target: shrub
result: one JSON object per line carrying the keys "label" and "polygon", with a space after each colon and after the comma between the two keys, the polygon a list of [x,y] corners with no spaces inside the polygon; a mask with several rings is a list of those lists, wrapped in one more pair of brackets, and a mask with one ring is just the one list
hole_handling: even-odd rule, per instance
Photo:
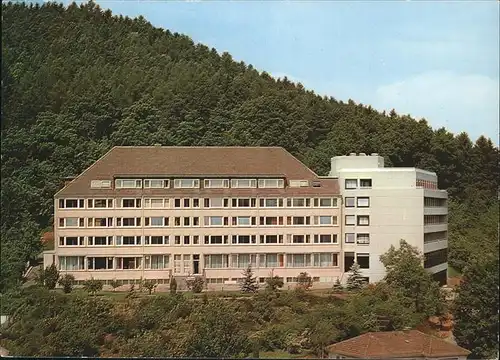
{"label": "shrub", "polygon": [[99,280],[97,280],[92,278],[87,280],[86,280],[83,285],[85,292],[86,290],[89,294],[94,295],[98,292],[102,290],[103,286],[103,283]]}
{"label": "shrub", "polygon": [[177,282],[175,278],[171,278],[170,284],[169,286],[171,295],[172,294],[176,294],[177,290]]}
{"label": "shrub", "polygon": [[41,270],[40,273],[37,278],[37,282],[48,289],[51,290],[55,288],[58,282],[59,278],[59,272],[55,264],[53,264]]}
{"label": "shrub", "polygon": [[203,290],[205,283],[204,279],[203,278],[198,276],[199,277],[195,277],[194,280],[192,280],[189,286],[190,286],[190,290],[194,292],[192,293],[201,293]]}
{"label": "shrub", "polygon": [[75,283],[75,278],[73,275],[69,274],[65,274],[58,280],[59,285],[63,287],[63,292],[66,293],[71,293],[72,290]]}
{"label": "shrub", "polygon": [[312,286],[312,279],[307,272],[302,272],[298,275],[297,280],[297,286],[302,289],[307,290]]}
{"label": "shrub", "polygon": [[277,291],[278,289],[283,287],[284,285],[283,279],[278,276],[271,276],[265,279],[266,286],[266,290],[273,291]]}
{"label": "shrub", "polygon": [[145,280],[142,282],[142,286],[148,290],[148,294],[151,295],[152,291],[156,288],[157,284],[154,281],[150,280]]}
{"label": "shrub", "polygon": [[113,291],[117,290],[115,289],[121,286],[120,282],[119,282],[115,279],[113,279],[110,283],[110,285],[113,289]]}

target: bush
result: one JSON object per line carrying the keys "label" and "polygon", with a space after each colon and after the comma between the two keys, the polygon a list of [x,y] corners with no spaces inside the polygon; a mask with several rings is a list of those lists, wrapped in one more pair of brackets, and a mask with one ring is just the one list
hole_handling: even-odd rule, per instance
{"label": "bush", "polygon": [[204,279],[201,277],[197,276],[192,280],[189,281],[187,285],[189,290],[190,290],[194,293],[201,293],[203,290],[205,283]]}
{"label": "bush", "polygon": [[283,279],[278,276],[271,276],[265,279],[266,286],[266,290],[273,291],[277,291],[278,289],[283,287],[284,285]]}
{"label": "bush", "polygon": [[297,280],[297,286],[302,289],[307,290],[311,287],[312,287],[312,279],[307,272],[302,272],[298,275]]}
{"label": "bush", "polygon": [[103,283],[99,280],[97,280],[92,278],[90,279],[85,281],[83,285],[84,290],[88,292],[89,294],[94,295],[98,292],[102,290],[103,286]]}
{"label": "bush", "polygon": [[150,295],[154,289],[155,289],[157,285],[154,281],[150,280],[145,280],[142,282],[142,286],[148,290],[148,294]]}
{"label": "bush", "polygon": [[115,289],[121,286],[120,282],[119,282],[115,279],[113,279],[110,283],[110,285],[113,289],[113,291],[117,290]]}
{"label": "bush", "polygon": [[69,274],[64,274],[59,280],[59,285],[63,287],[63,292],[66,293],[71,293],[72,290],[75,283],[75,278],[73,275]]}
{"label": "bush", "polygon": [[40,271],[40,273],[37,278],[37,282],[48,289],[51,290],[55,288],[58,282],[59,278],[59,272],[55,264],[53,264]]}
{"label": "bush", "polygon": [[170,284],[169,286],[171,295],[172,294],[176,294],[177,288],[177,282],[175,278],[171,278]]}

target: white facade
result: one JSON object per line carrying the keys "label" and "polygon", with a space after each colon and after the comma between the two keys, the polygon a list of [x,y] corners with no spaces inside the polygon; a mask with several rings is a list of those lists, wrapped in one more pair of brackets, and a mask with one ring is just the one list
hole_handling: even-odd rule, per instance
{"label": "white facade", "polygon": [[361,267],[364,275],[372,282],[380,281],[385,276],[385,268],[378,258],[393,245],[397,248],[401,239],[416,247],[424,254],[432,253],[429,260],[425,261],[425,267],[434,274],[439,273],[443,278],[443,271],[447,271],[447,262],[440,262],[439,257],[446,257],[447,241],[447,191],[437,189],[437,177],[435,173],[413,168],[384,168],[384,158],[378,155],[353,154],[332,158],[330,176],[338,179],[343,201],[343,220],[342,235],[345,272],[350,266],[349,255],[354,255]]}

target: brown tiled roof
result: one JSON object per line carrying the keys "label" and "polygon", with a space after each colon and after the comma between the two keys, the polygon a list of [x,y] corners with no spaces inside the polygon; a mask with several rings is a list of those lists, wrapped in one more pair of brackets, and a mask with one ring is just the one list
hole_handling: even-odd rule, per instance
{"label": "brown tiled roof", "polygon": [[410,330],[408,331],[378,332],[371,332],[328,346],[328,352],[331,353],[356,358],[369,358],[386,359],[408,357],[427,357],[466,356],[470,354],[468,350],[433,336],[425,334],[416,330]]}
{"label": "brown tiled roof", "polygon": [[270,196],[283,194],[285,189],[139,189],[118,190],[110,189],[90,189],[91,180],[113,180],[115,176],[124,177],[150,176],[155,177],[165,176],[166,178],[189,177],[207,178],[212,177],[284,177],[290,180],[307,180],[320,182],[321,187],[295,188],[287,188],[285,193],[292,195],[326,194],[335,195],[339,194],[338,184],[336,179],[319,178],[315,173],[283,148],[277,147],[179,147],[146,146],[142,147],[115,147],[98,160],[59,192],[56,197],[76,196],[125,195],[161,195],[178,196],[221,195],[228,194],[242,196],[249,195]]}

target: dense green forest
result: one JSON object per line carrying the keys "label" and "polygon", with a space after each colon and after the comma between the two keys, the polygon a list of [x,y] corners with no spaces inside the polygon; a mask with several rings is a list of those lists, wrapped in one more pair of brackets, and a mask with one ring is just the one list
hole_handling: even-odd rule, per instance
{"label": "dense green forest", "polygon": [[53,195],[61,186],[64,177],[78,174],[114,145],[271,145],[284,147],[321,175],[327,175],[330,157],[351,152],[381,153],[392,166],[415,166],[437,172],[440,188],[447,189],[452,199],[450,263],[461,271],[470,256],[495,253],[498,209],[497,194],[499,173],[498,150],[488,138],[480,137],[473,143],[466,133],[455,135],[442,128],[434,131],[424,119],[417,120],[392,110],[389,114],[377,112],[369,106],[322,97],[286,79],[274,79],[265,72],[260,73],[250,65],[233,61],[230,55],[193,42],[189,37],[154,27],[142,18],[133,19],[113,15],[94,4],[63,6],[52,2],[42,5],[2,4],[2,23],[1,192],[2,289],[17,283],[26,261],[40,253],[39,233],[52,224]]}

